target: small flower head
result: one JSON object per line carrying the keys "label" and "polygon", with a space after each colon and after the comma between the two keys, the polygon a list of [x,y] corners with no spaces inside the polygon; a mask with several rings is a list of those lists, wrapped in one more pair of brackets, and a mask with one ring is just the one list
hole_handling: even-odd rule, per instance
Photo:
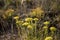
{"label": "small flower head", "polygon": [[15,16],[14,19],[19,19],[19,16]]}
{"label": "small flower head", "polygon": [[35,18],[32,20],[37,21],[38,21],[38,18]]}
{"label": "small flower head", "polygon": [[32,18],[26,18],[25,21],[28,22],[32,20]]}
{"label": "small flower head", "polygon": [[10,17],[14,14],[14,10],[12,9],[8,9],[8,11],[7,9],[3,15],[4,20],[5,19]]}
{"label": "small flower head", "polygon": [[6,12],[6,13],[13,12],[15,11],[12,9],[8,9]]}
{"label": "small flower head", "polygon": [[13,14],[14,10],[12,9],[8,9],[5,13],[6,16],[11,16]]}
{"label": "small flower head", "polygon": [[27,27],[28,29],[32,29],[32,25],[28,25]]}
{"label": "small flower head", "polygon": [[29,24],[30,23],[26,22],[21,25],[23,26],[28,26]]}
{"label": "small flower head", "polygon": [[23,21],[16,21],[16,24],[21,25],[23,24]]}
{"label": "small flower head", "polygon": [[36,7],[38,8],[32,9],[32,12],[31,10],[30,14],[32,17],[37,16],[35,17],[41,18],[44,14],[44,10],[43,12],[42,7]]}
{"label": "small flower head", "polygon": [[43,29],[48,29],[48,26],[44,26]]}
{"label": "small flower head", "polygon": [[19,23],[23,23],[23,21],[19,21]]}
{"label": "small flower head", "polygon": [[20,23],[18,22],[20,21],[16,21],[16,24]]}
{"label": "small flower head", "polygon": [[51,32],[52,31],[56,31],[56,28],[54,27],[50,27]]}
{"label": "small flower head", "polygon": [[45,40],[53,40],[53,38],[51,37],[46,37]]}
{"label": "small flower head", "polygon": [[43,23],[46,25],[51,24],[49,23],[51,22],[47,21]]}

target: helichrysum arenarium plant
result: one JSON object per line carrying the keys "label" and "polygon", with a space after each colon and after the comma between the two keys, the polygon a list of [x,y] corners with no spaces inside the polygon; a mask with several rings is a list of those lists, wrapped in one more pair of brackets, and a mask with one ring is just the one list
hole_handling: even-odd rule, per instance
{"label": "helichrysum arenarium plant", "polygon": [[3,15],[3,18],[6,19],[10,17],[14,14],[14,10],[12,9],[8,9],[8,11],[7,9]]}
{"label": "helichrysum arenarium plant", "polygon": [[16,20],[16,24],[18,31],[18,35],[20,38],[20,22],[24,23],[21,21],[19,21],[19,16],[16,16],[12,18]]}
{"label": "helichrysum arenarium plant", "polygon": [[36,16],[34,17],[42,18],[44,14],[44,12],[41,7],[36,7],[38,8],[32,9],[32,12],[30,12],[30,16],[32,17]]}
{"label": "helichrysum arenarium plant", "polygon": [[[2,15],[2,17],[0,17],[0,19],[1,20],[0,23],[2,25],[2,27],[4,27],[3,29],[5,29],[6,26],[5,23],[10,27],[11,26],[12,29],[12,34],[14,31],[13,31],[13,24],[17,24],[14,27],[16,26],[17,29],[17,32],[18,32],[18,36],[22,38],[22,40],[60,40],[60,39],[56,39],[59,36],[60,37],[59,35],[60,35],[60,32],[58,32],[58,29],[59,29],[59,31],[60,31],[60,29],[58,27],[60,27],[58,24],[58,23],[60,24],[59,16],[60,16],[59,14],[59,10],[58,11],[56,11],[56,8],[58,8],[57,6],[58,6],[59,3],[58,1],[56,2],[56,0],[53,1],[51,2],[47,3],[50,4],[51,3],[53,5],[49,7],[47,7],[47,6],[49,6],[49,5],[47,5],[47,6],[46,5],[43,6],[41,3],[41,8],[40,5],[39,5],[40,3],[39,2],[41,2],[41,0],[38,0],[38,1],[35,0],[1,0],[5,2],[2,2],[3,3],[2,6],[4,6],[4,9],[2,8],[2,10],[4,10],[5,13]],[[17,14],[19,13],[20,14],[21,11],[21,16],[23,12],[23,14],[27,13],[28,15],[24,15],[27,16],[27,17],[24,17],[24,19],[22,18],[21,20],[20,17],[17,15],[17,16],[14,16],[14,9]],[[50,7],[53,7],[51,8],[52,13],[51,14],[49,9],[50,9]],[[29,9],[32,8],[32,10],[28,10],[29,11],[29,13],[27,12],[27,9]],[[48,1],[44,1],[44,2],[42,1],[43,4]],[[48,8],[47,10],[45,10],[45,6]],[[35,7],[35,4],[38,4],[38,7],[37,6]],[[51,25],[50,25],[50,22],[52,21]],[[56,23],[56,28],[55,28],[55,23]],[[48,11],[48,13],[45,12],[45,11]],[[46,21],[46,20],[50,20],[50,21]],[[54,24],[54,26],[52,26],[52,24]],[[38,2],[38,3],[36,3],[36,2]],[[57,13],[57,15],[55,15]],[[45,19],[47,17],[47,19]],[[1,8],[0,11],[1,11]],[[11,20],[14,19],[14,20]],[[4,4],[4,3],[6,3]],[[30,5],[30,4],[32,4]],[[32,6],[34,6],[32,7]],[[18,9],[16,10],[16,9]],[[47,15],[45,16],[45,15]],[[52,15],[54,15],[52,16]],[[30,16],[28,17],[28,16]],[[4,17],[2,18],[2,17]],[[10,18],[12,18],[10,19]],[[5,20],[3,21],[3,20]],[[1,22],[3,22],[1,23]],[[54,23],[54,22],[56,22]],[[10,25],[10,24],[12,24]],[[40,24],[42,24],[40,25]],[[57,27],[57,26],[59,26]],[[56,35],[56,34],[58,34]],[[1,1],[0,1],[1,2]],[[35,1],[36,1],[36,2]],[[38,1],[39,1],[39,2]],[[57,2],[58,2],[58,3]],[[1,4],[1,3],[0,3]],[[53,3],[53,4],[52,3]],[[5,6],[4,5],[5,5]],[[31,7],[30,6],[31,6]],[[14,7],[14,8],[13,8]],[[34,7],[34,8],[33,8]],[[56,12],[55,11],[56,11]],[[49,16],[48,16],[49,15]],[[57,16],[58,15],[58,16]],[[51,16],[51,17],[50,17]],[[7,21],[6,20],[7,20]],[[15,21],[14,20],[15,20]],[[6,22],[5,21],[6,21]],[[14,22],[13,21],[14,21]],[[4,23],[5,22],[5,23]],[[11,25],[12,25],[12,26]],[[2,29],[2,28],[1,28]],[[58,29],[57,28],[58,28]],[[5,30],[4,30],[5,31]],[[57,33],[56,32],[57,32]],[[53,39],[54,38],[54,39]],[[21,40],[21,39],[20,40]]]}
{"label": "helichrysum arenarium plant", "polygon": [[53,40],[53,37],[49,36],[50,37],[46,37],[45,40]]}
{"label": "helichrysum arenarium plant", "polygon": [[53,26],[51,28],[50,26],[51,36],[55,36],[54,35],[57,29]]}

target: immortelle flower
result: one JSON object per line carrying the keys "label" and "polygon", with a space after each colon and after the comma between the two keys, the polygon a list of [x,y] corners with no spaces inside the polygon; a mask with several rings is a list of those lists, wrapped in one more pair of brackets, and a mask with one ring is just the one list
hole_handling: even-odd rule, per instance
{"label": "immortelle flower", "polygon": [[21,25],[23,24],[23,21],[16,21],[16,24]]}
{"label": "immortelle flower", "polygon": [[45,40],[53,40],[53,38],[51,37],[46,37]]}
{"label": "immortelle flower", "polygon": [[38,18],[35,18],[32,20],[37,21],[38,21]]}
{"label": "immortelle flower", "polygon": [[23,26],[28,26],[29,24],[30,23],[26,22],[21,25]]}
{"label": "immortelle flower", "polygon": [[49,21],[45,21],[44,24],[47,25],[51,23]]}
{"label": "immortelle flower", "polygon": [[31,10],[30,14],[32,17],[37,16],[35,17],[41,18],[44,14],[44,12],[41,7],[36,7],[38,8],[32,9],[32,12]]}
{"label": "immortelle flower", "polygon": [[9,9],[5,12],[6,16],[11,16],[13,14],[14,10],[13,9]]}
{"label": "immortelle flower", "polygon": [[20,24],[24,23],[22,22],[24,21],[19,21]]}
{"label": "immortelle flower", "polygon": [[28,29],[32,29],[32,25],[28,25],[27,27]]}
{"label": "immortelle flower", "polygon": [[44,26],[43,29],[48,29],[48,26]]}
{"label": "immortelle flower", "polygon": [[53,25],[53,27],[50,27],[51,32],[52,31],[56,31],[56,29]]}
{"label": "immortelle flower", "polygon": [[19,19],[19,16],[15,16],[14,19]]}
{"label": "immortelle flower", "polygon": [[5,12],[13,12],[15,10],[11,9],[9,9]]}
{"label": "immortelle flower", "polygon": [[27,22],[32,20],[32,18],[26,18],[25,21]]}
{"label": "immortelle flower", "polygon": [[14,10],[12,9],[8,9],[8,11],[7,9],[3,15],[4,20],[5,19],[8,18],[14,14]]}
{"label": "immortelle flower", "polygon": [[44,12],[41,7],[38,7],[35,9],[37,13],[38,14],[40,15]]}

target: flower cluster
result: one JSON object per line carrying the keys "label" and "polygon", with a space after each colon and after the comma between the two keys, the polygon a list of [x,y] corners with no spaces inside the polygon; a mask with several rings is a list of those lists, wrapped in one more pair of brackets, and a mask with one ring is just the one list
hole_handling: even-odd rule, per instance
{"label": "flower cluster", "polygon": [[45,40],[53,40],[53,38],[51,37],[46,37]]}
{"label": "flower cluster", "polygon": [[44,12],[41,7],[39,7],[35,9],[32,9],[32,13],[31,11],[30,14],[31,16],[35,16],[39,18],[40,17],[41,18],[44,14]]}
{"label": "flower cluster", "polygon": [[8,18],[14,14],[14,10],[13,9],[9,9],[5,11],[5,14],[3,14],[3,18],[5,19]]}
{"label": "flower cluster", "polygon": [[54,32],[55,30],[56,32],[56,28],[53,26],[54,27],[50,27],[50,30]]}
{"label": "flower cluster", "polygon": [[28,22],[32,20],[32,18],[26,18],[25,21]]}
{"label": "flower cluster", "polygon": [[37,22],[38,20],[38,18],[34,18],[28,17],[30,18],[25,18],[25,22],[21,25],[24,26],[26,26],[29,30],[29,28],[32,29],[33,28],[32,24],[33,26],[33,21],[32,23],[33,20]]}
{"label": "flower cluster", "polygon": [[38,21],[38,18],[35,18],[32,20],[37,21]]}
{"label": "flower cluster", "polygon": [[30,23],[26,22],[22,24],[24,26],[28,26],[29,24]]}

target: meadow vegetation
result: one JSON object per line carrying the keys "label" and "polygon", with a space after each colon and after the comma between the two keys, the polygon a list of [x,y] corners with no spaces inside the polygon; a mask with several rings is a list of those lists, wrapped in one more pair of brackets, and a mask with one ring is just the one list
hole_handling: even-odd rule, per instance
{"label": "meadow vegetation", "polygon": [[0,3],[0,40],[60,40],[60,6],[59,3],[60,5],[60,0],[49,0],[51,1],[47,0],[1,0]]}

